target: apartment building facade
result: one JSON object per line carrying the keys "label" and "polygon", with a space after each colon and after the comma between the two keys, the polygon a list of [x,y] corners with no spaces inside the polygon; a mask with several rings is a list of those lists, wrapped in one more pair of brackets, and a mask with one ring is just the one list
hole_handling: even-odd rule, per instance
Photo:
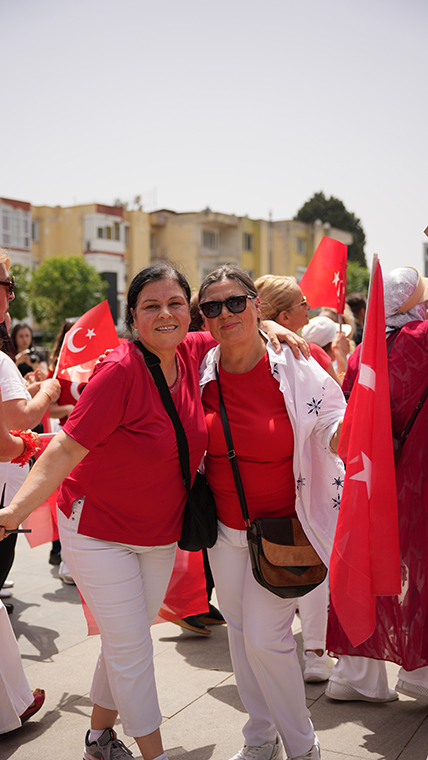
{"label": "apartment building facade", "polygon": [[294,275],[299,281],[322,237],[328,235],[347,244],[352,242],[352,234],[318,223],[308,224],[292,220],[277,221],[252,219],[213,211],[207,207],[204,211],[179,213],[165,208],[148,214],[140,206],[132,210],[121,204],[111,206],[95,203],[68,207],[33,206],[28,202],[0,198],[0,245],[11,250],[13,262],[22,264],[32,269],[51,256],[80,255],[99,272],[108,284],[108,298],[113,317],[117,324],[122,322],[125,311],[127,285],[141,268],[155,261],[169,260],[185,273],[193,289],[197,288],[204,277],[216,267],[225,263],[232,263],[245,269],[254,278],[268,272],[283,275]]}

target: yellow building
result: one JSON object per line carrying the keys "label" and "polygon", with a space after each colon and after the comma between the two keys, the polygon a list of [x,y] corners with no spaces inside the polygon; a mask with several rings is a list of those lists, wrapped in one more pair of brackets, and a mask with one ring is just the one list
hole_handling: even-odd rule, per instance
{"label": "yellow building", "polygon": [[27,202],[0,198],[0,245],[11,249],[13,261],[34,268],[49,257],[80,255],[99,272],[109,285],[108,298],[115,323],[121,323],[124,317],[127,285],[139,270],[154,261],[169,260],[186,275],[192,287],[196,289],[207,274],[221,264],[232,263],[245,269],[254,279],[268,272],[285,275],[293,275],[300,280],[324,234],[348,244],[352,243],[352,234],[319,223],[309,224],[293,220],[289,221],[258,220],[213,211],[207,207],[204,211],[180,213],[165,209],[150,213],[144,212],[141,207],[129,209],[123,204],[109,206],[95,203],[68,207],[32,206]]}
{"label": "yellow building", "polygon": [[73,207],[32,207],[32,218],[33,240],[32,244],[33,264],[36,266],[49,257],[58,256],[82,255],[86,261],[96,269],[108,283],[108,298],[113,317],[116,323],[122,321],[125,311],[127,280],[150,262],[150,228],[147,214],[139,210],[127,211],[121,206],[108,206],[100,204],[87,204]]}

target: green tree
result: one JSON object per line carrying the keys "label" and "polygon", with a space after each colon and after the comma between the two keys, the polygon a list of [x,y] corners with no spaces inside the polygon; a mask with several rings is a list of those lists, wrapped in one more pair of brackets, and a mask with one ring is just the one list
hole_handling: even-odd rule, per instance
{"label": "green tree", "polygon": [[10,271],[10,275],[15,277],[15,296],[14,300],[10,302],[9,311],[12,318],[21,321],[25,319],[28,316],[30,308],[29,303],[29,298],[31,283],[31,269],[20,264],[12,264]]}
{"label": "green tree", "polygon": [[342,201],[332,196],[328,200],[322,191],[313,195],[300,209],[294,219],[308,223],[313,223],[318,219],[325,223],[329,223],[333,227],[353,233],[353,244],[348,247],[348,260],[357,262],[363,267],[367,266],[364,250],[365,242],[365,234],[360,219],[357,218],[354,213],[348,211]]}
{"label": "green tree", "polygon": [[370,272],[368,268],[360,266],[360,264],[355,261],[348,261],[347,272],[347,293],[362,292],[367,296],[370,277]]}
{"label": "green tree", "polygon": [[107,285],[95,268],[89,265],[78,255],[68,257],[53,257],[46,260],[34,271],[31,284],[30,302],[31,310],[35,318],[46,331],[53,333],[57,332],[66,318],[78,317],[106,298]]}

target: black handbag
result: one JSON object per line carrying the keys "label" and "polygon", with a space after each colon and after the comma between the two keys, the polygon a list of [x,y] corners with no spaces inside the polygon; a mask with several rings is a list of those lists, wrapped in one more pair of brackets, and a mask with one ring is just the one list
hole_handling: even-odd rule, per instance
{"label": "black handbag", "polygon": [[211,548],[217,540],[217,519],[214,495],[208,485],[205,476],[201,472],[197,471],[192,487],[189,463],[189,452],[187,438],[160,365],[160,358],[149,351],[140,341],[136,339],[135,344],[142,352],[147,366],[153,377],[166,411],[172,422],[176,435],[177,445],[184,485],[188,494],[188,498],[185,506],[182,531],[178,546],[183,550],[195,552],[205,548]]}
{"label": "black handbag", "polygon": [[269,518],[256,519],[250,522],[245,495],[238,467],[229,424],[221,390],[217,367],[216,374],[219,393],[221,417],[228,451],[227,455],[231,464],[236,488],[246,529],[253,576],[258,583],[281,598],[292,598],[304,596],[323,582],[327,574],[327,568],[309,541],[297,517]]}

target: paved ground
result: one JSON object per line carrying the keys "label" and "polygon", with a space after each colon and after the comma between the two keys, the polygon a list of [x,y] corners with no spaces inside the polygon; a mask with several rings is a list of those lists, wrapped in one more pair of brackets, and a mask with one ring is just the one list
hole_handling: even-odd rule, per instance
{"label": "paved ground", "polygon": [[[86,636],[86,626],[76,587],[64,586],[57,576],[58,570],[48,564],[48,545],[30,550],[24,537],[20,535],[16,560],[11,576],[15,582],[14,597],[15,611],[11,618],[30,685],[45,688],[47,695],[42,711],[19,730],[0,737],[0,760],[81,760],[84,734],[89,726],[91,706],[88,693],[99,646],[99,638]],[[238,696],[229,658],[225,626],[213,626],[210,638],[187,633],[170,622],[153,627],[157,680],[163,719],[162,731],[165,748],[170,760],[228,760],[242,745],[241,729],[245,719],[245,712]],[[307,699],[321,744],[323,760],[426,760],[428,752],[428,705],[400,695],[399,701],[390,704],[342,703],[332,701],[324,696],[324,684],[306,686]],[[389,670],[390,686],[394,686],[397,667],[390,665]],[[296,617],[296,639],[301,650],[299,622]],[[127,740],[135,755],[140,757],[133,740]],[[118,733],[123,738],[119,724]]]}

